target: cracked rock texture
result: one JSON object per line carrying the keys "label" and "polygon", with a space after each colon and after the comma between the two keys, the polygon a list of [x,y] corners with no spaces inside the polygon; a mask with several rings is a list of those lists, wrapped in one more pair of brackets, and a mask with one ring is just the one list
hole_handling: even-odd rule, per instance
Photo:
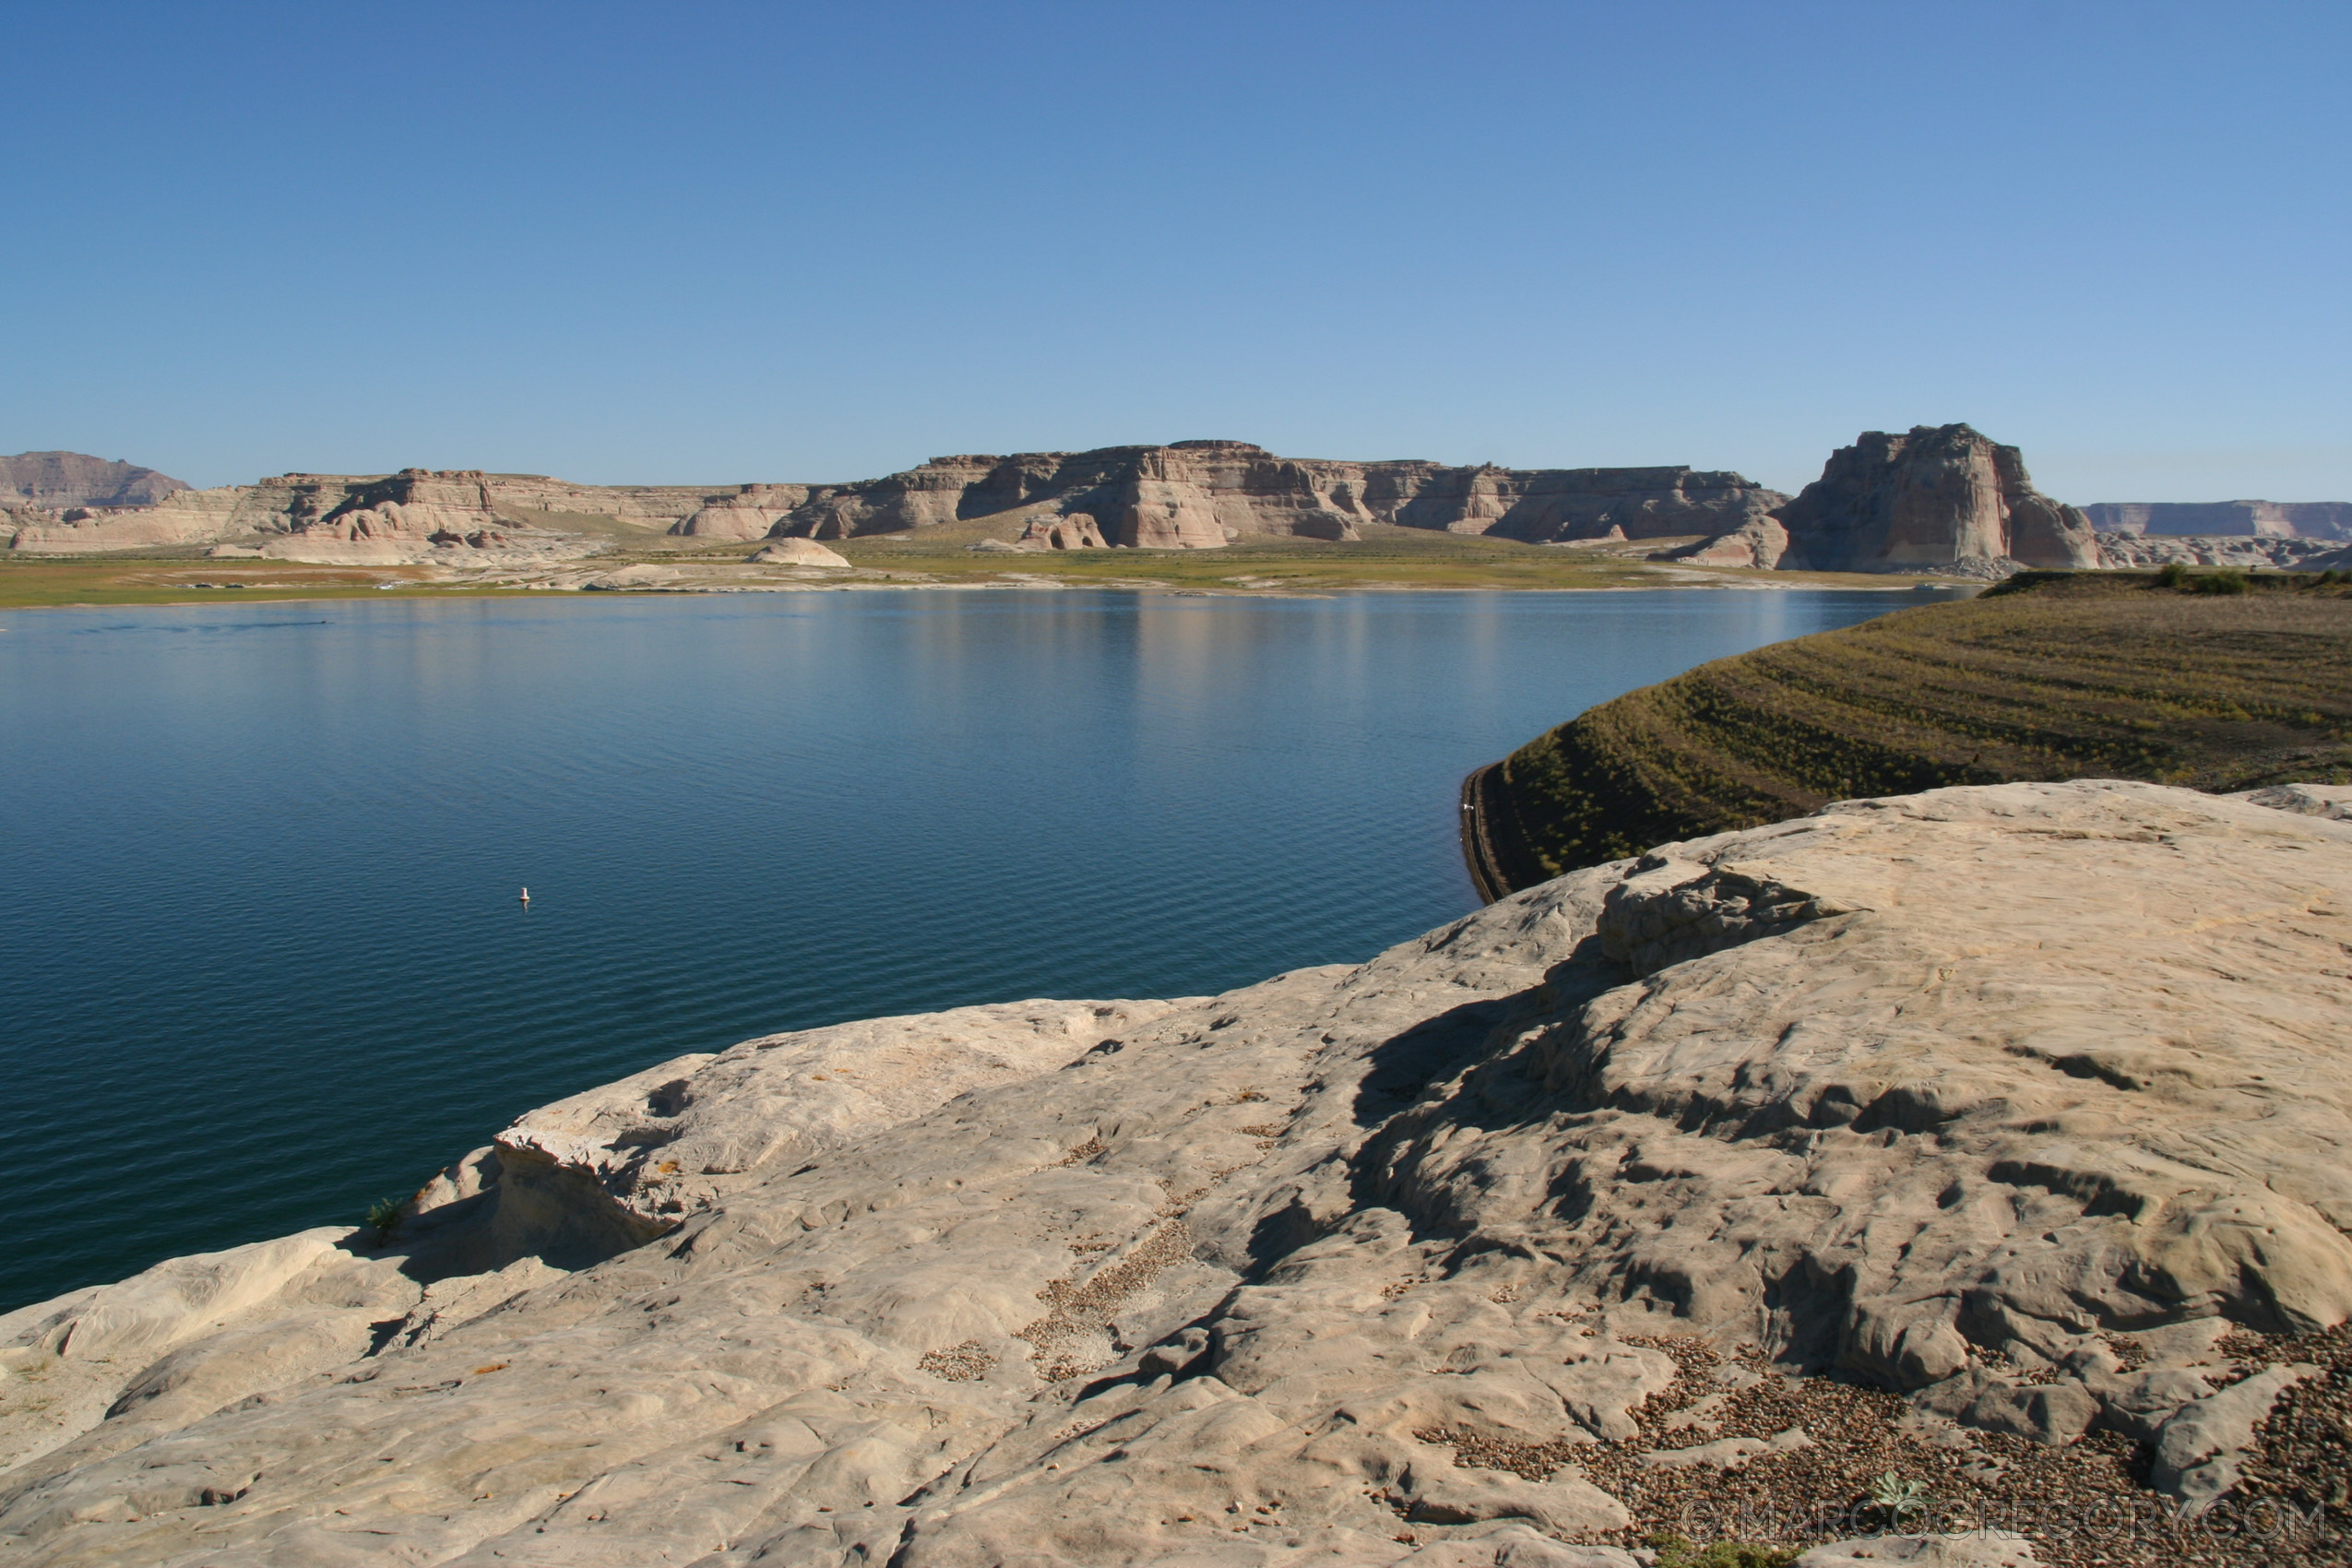
{"label": "cracked rock texture", "polygon": [[[1205,1001],[1009,1004],[802,1032],[676,1061],[533,1114],[431,1182],[387,1248],[325,1231],[185,1260],[0,1318],[0,1556],[27,1564],[899,1564],[903,1567],[1335,1563],[1626,1568],[1627,1506],[1569,1463],[1540,1479],[1458,1462],[1494,1443],[1575,1448],[1633,1432],[1633,1413],[1677,1376],[1667,1336],[1696,1335],[1911,1391],[1921,1420],[1957,1420],[2058,1443],[2105,1428],[2154,1443],[2179,1497],[2205,1497],[2289,1376],[2216,1386],[2223,1334],[2334,1324],[2352,1313],[2352,1115],[2343,1027],[2352,985],[2352,822],[2150,785],[2085,781],[1930,790],[1659,849],[1541,885],[1357,966],[1300,970]],[[1842,1542],[1830,1561],[2017,1562],[2013,1542],[1945,1540],[1900,1560]]]}

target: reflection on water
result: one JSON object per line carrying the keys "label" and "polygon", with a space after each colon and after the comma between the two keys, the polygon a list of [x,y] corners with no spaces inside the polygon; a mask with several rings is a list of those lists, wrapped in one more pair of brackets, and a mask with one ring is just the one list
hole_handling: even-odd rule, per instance
{"label": "reflection on water", "polygon": [[0,1309],[180,1253],[355,1218],[372,1196],[406,1189],[527,1108],[683,1052],[775,1029],[1002,998],[1208,992],[1299,965],[1358,959],[1473,907],[1455,834],[1459,777],[1591,703],[1708,659],[1915,602],[1910,595],[1673,591],[1616,594],[1371,595],[1320,600],[967,591],[18,612],[0,635],[0,1049],[17,1091],[0,1112],[13,1237],[0,1262]]}

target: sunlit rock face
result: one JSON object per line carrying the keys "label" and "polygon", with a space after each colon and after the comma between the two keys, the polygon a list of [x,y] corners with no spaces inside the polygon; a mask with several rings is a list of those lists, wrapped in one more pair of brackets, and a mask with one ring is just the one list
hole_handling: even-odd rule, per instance
{"label": "sunlit rock face", "polygon": [[1607,536],[1613,528],[1628,538],[1723,533],[1766,514],[1788,499],[1734,474],[1678,468],[1551,469],[1453,467],[1420,460],[1362,462],[1283,458],[1242,441],[1186,441],[1167,445],[1115,447],[1085,452],[944,457],[885,479],[817,490],[777,530],[822,539],[904,531],[1031,508],[1089,519],[1107,545],[1163,549],[1213,548],[1249,535],[1347,541],[1372,523],[1542,541]]}
{"label": "sunlit rock face", "polygon": [[[2227,1329],[2323,1327],[2352,1314],[2352,1075],[2342,1023],[2352,1002],[2352,831],[2335,790],[2301,786],[2235,801],[2146,784],[2085,781],[1928,790],[1674,845],[1546,882],[1360,964],[1297,970],[1211,999],[1013,1003],[772,1036],[673,1061],[533,1112],[426,1184],[386,1245],[330,1229],[186,1259],[0,1317],[0,1555],[20,1564],[446,1562],[954,1565],[1633,1563],[1560,1543],[1625,1527],[1632,1511],[1572,1459],[1633,1437],[1650,1401],[1689,1381],[1671,1351],[1704,1336],[1734,1378],[1819,1372],[1907,1392],[1912,1415],[2058,1444],[2100,1427],[2154,1444],[2156,1483],[2192,1502],[2227,1483],[2231,1453],[2299,1371],[2230,1384],[2214,1348]],[[1484,1446],[1560,1454],[1537,1477],[1454,1461]]]}
{"label": "sunlit rock face", "polygon": [[1778,563],[1783,568],[1875,572],[1932,571],[1970,564],[2053,568],[2090,567],[2101,564],[2097,541],[2085,515],[2034,490],[2017,447],[1998,445],[1964,423],[1939,427],[1916,427],[1903,434],[1870,431],[1831,456],[1821,477],[1776,513],[1789,541]]}

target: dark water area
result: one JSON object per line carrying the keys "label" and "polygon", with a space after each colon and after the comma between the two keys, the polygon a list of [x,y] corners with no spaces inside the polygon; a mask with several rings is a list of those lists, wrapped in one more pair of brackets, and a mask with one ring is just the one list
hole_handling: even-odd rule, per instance
{"label": "dark water area", "polygon": [[8,1195],[0,1311],[182,1254],[358,1218],[373,1197],[408,1191],[525,1110],[687,1051],[839,1019],[1028,997],[1134,997],[1211,992],[1298,966],[1357,960],[1476,907],[1455,835],[1460,777],[1591,704],[1708,659],[1922,601],[1911,593],[1676,590],[1592,594],[1378,594],[1321,600],[964,591],[533,600],[480,599],[15,612],[0,619],[0,1177]]}

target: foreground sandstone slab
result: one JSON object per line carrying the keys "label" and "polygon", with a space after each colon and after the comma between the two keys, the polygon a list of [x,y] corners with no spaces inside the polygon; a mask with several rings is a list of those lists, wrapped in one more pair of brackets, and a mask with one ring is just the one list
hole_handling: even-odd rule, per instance
{"label": "foreground sandstone slab", "polygon": [[[23,1563],[1324,1563],[1620,1564],[1634,1471],[1675,1477],[1807,1457],[1828,1431],[1716,1435],[1705,1412],[1795,1370],[1833,1371],[1908,1391],[1921,1428],[2045,1444],[2124,1432],[2168,1456],[2181,1498],[2206,1500],[2285,1376],[2230,1384],[2224,1334],[2325,1327],[2352,1313],[2352,1109],[2343,1028],[2352,994],[2352,822],[2152,786],[2085,782],[1937,790],[1674,846],[1547,883],[1358,966],[1296,971],[1217,998],[1174,1003],[1025,1004],[815,1030],[678,1061],[532,1115],[434,1182],[388,1250],[313,1233],[163,1269],[0,1318],[0,1422],[51,1421],[0,1479],[0,1552]],[[1658,1469],[1615,1460],[1665,1400],[1690,1429]],[[18,1393],[74,1390],[29,1415]]]}

